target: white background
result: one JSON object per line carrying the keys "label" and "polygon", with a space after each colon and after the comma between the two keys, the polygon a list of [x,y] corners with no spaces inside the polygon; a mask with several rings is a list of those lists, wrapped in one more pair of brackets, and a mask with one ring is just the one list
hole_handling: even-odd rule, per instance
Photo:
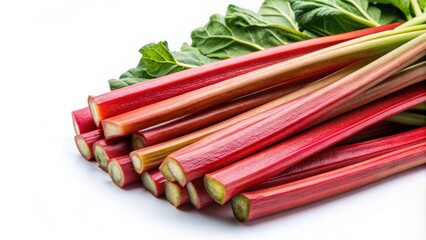
{"label": "white background", "polygon": [[183,41],[190,42],[191,30],[206,23],[211,13],[225,13],[227,4],[233,3],[256,11],[262,0],[168,1],[164,0],[146,1],[77,0],[73,1],[1,1],[0,6],[0,29],[1,123],[0,218],[0,239],[205,239],[422,239],[426,239],[426,168],[423,166],[351,192],[246,224],[235,221],[228,205],[222,208],[213,207],[198,212],[189,207],[178,211],[164,200],[155,199],[141,188],[122,190],[113,185],[106,174],[98,169],[96,164],[87,162],[80,157],[74,145],[70,111],[85,106],[88,94],[97,94],[108,91],[107,80],[115,77],[137,64],[139,57],[138,49],[146,43],[168,40],[171,48],[177,50]]}

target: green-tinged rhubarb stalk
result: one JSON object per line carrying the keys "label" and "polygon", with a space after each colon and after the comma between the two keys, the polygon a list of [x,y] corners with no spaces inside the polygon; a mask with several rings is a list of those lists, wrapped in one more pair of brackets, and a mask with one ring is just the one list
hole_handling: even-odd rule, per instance
{"label": "green-tinged rhubarb stalk", "polygon": [[278,84],[290,83],[318,75],[318,73],[339,68],[360,59],[381,55],[424,33],[424,30],[400,34],[396,31],[390,31],[395,35],[374,40],[353,44],[349,46],[342,46],[338,44],[330,48],[327,48],[266,67],[186,93],[122,114],[106,119],[102,121],[104,132],[106,138],[113,138],[133,133],[145,128],[179,117],[206,109],[207,108],[230,100],[234,98]]}
{"label": "green-tinged rhubarb stalk", "polygon": [[209,136],[168,156],[166,160],[170,170],[175,179],[183,186],[190,181],[234,162],[294,134],[312,124],[329,111],[354,99],[363,92],[385,80],[395,73],[426,55],[426,34],[423,34],[356,71],[339,80],[298,99],[289,106],[279,106],[266,112],[240,122],[234,126],[224,129]]}

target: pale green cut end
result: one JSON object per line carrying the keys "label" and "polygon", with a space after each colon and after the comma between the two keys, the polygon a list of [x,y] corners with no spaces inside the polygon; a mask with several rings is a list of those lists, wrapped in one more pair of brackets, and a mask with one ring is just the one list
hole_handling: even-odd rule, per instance
{"label": "pale green cut end", "polygon": [[89,106],[93,119],[95,123],[98,127],[100,126],[100,122],[101,120],[99,114],[98,109],[96,105],[93,101],[93,99],[90,95],[88,101]]}
{"label": "pale green cut end", "polygon": [[225,189],[225,188],[222,183],[211,177],[207,176],[204,178],[204,182],[206,189],[211,197],[217,202],[223,205],[224,204],[223,199],[224,201]]}
{"label": "pale green cut end", "polygon": [[114,183],[115,184],[120,187],[122,187],[123,183],[123,175],[124,175],[120,166],[117,162],[113,161],[108,164],[108,171],[111,178]]}
{"label": "pale green cut end", "polygon": [[247,221],[249,215],[250,207],[250,203],[248,199],[243,195],[242,194],[238,194],[232,198],[232,210],[234,215],[237,219],[239,221],[243,222]]}
{"label": "pale green cut end", "polygon": [[132,134],[132,146],[133,150],[141,149],[142,148],[146,147],[146,143],[144,138],[141,135],[137,134]]}
{"label": "pale green cut end", "polygon": [[94,146],[94,155],[96,160],[99,164],[99,166],[105,169],[107,169],[108,165],[109,158],[104,149],[100,146],[96,144]]}
{"label": "pale green cut end", "polygon": [[104,131],[105,138],[109,138],[114,137],[121,136],[122,134],[121,128],[117,125],[116,124],[106,120],[102,122],[102,124]]}
{"label": "pale green cut end", "polygon": [[171,174],[176,181],[183,186],[185,185],[186,178],[182,168],[181,167],[179,163],[175,160],[171,158],[166,158],[166,163],[171,173]]}
{"label": "pale green cut end", "polygon": [[76,134],[79,135],[80,135],[81,132],[80,131],[79,127],[75,118],[74,114],[72,115],[73,125],[74,129]]}
{"label": "pale green cut end", "polygon": [[149,174],[145,172],[141,175],[143,186],[144,184],[145,189],[151,193],[152,195],[157,196],[158,194],[156,186],[154,182]]}
{"label": "pale green cut end", "polygon": [[132,163],[133,166],[136,172],[140,174],[142,173],[142,162],[137,154],[135,154],[131,153],[130,155]]}
{"label": "pale green cut end", "polygon": [[180,202],[180,187],[175,184],[170,182],[166,182],[165,185],[165,194],[166,198],[172,205],[176,207],[179,206]]}
{"label": "pale green cut end", "polygon": [[189,198],[190,203],[197,209],[201,208],[200,207],[199,204],[199,200],[197,192],[195,188],[191,182],[189,182],[186,186],[186,188],[188,192]]}
{"label": "pale green cut end", "polygon": [[90,148],[86,142],[82,138],[78,136],[76,139],[76,144],[78,149],[80,153],[86,160],[90,160],[92,158],[92,154]]}
{"label": "pale green cut end", "polygon": [[173,182],[171,181],[175,181],[175,180],[171,172],[170,171],[169,166],[168,168],[167,164],[162,164],[159,168],[159,169],[162,174],[167,180]]}

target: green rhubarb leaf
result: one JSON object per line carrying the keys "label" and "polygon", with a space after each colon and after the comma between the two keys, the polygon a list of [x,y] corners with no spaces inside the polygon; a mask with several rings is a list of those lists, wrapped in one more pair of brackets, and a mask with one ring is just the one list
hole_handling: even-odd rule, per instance
{"label": "green rhubarb leaf", "polygon": [[169,50],[167,42],[163,41],[156,44],[153,43],[146,45],[139,50],[142,55],[141,62],[146,69],[148,74],[154,77],[158,77],[181,71],[187,69],[206,64],[213,61],[213,60],[198,53],[193,51],[173,52]]}
{"label": "green rhubarb leaf", "polygon": [[277,43],[280,45],[285,43],[309,39],[310,37],[298,31],[298,27],[294,28],[293,26],[282,25],[275,22],[268,21],[268,18],[263,17],[261,14],[233,5],[229,5],[225,18],[225,21],[228,26],[233,26],[242,27],[246,29],[255,31],[263,33],[264,32],[272,32],[271,37],[277,38],[277,40],[270,43],[266,41],[268,39],[263,39],[262,46],[268,47],[268,44],[272,44],[274,47]]}
{"label": "green rhubarb leaf", "polygon": [[211,58],[225,59],[230,57],[237,56],[264,49],[265,48],[258,43],[261,42],[261,35],[260,37],[256,31],[245,29],[241,27],[229,26],[225,23],[225,18],[218,14],[210,16],[210,21],[203,27],[195,29],[191,34],[192,42],[192,46],[199,49],[202,54]]}
{"label": "green rhubarb leaf", "polygon": [[412,18],[411,12],[410,9],[410,0],[369,0],[369,2],[375,3],[388,4],[392,5],[399,9],[406,17],[408,20]]}
{"label": "green rhubarb leaf", "polygon": [[366,0],[291,0],[291,6],[295,12],[297,21],[306,29],[318,35],[329,35],[347,32],[369,27],[379,26],[382,25],[378,22],[379,16],[379,9],[369,6],[369,2]]}
{"label": "green rhubarb leaf", "polygon": [[265,0],[261,6],[258,12],[266,21],[284,26],[295,29],[295,30],[299,30],[298,24],[295,18],[295,14],[292,8],[289,0]]}

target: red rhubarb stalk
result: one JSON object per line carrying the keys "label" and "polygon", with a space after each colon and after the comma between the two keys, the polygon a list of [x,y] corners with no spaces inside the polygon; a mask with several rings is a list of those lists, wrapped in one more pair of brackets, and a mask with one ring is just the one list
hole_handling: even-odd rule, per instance
{"label": "red rhubarb stalk", "polygon": [[132,135],[133,146],[137,149],[144,147],[151,146],[190,133],[217,123],[271,101],[296,90],[314,81],[314,79],[310,79],[306,82],[303,82],[283,87],[279,87],[246,96],[204,111],[190,115],[160,126],[146,129]]}
{"label": "red rhubarb stalk", "polygon": [[89,108],[87,107],[77,110],[76,110],[71,113],[72,115],[73,124],[75,132],[78,135],[95,130],[97,129],[97,128],[96,124],[95,124],[91,113]]}
{"label": "red rhubarb stalk", "polygon": [[89,96],[89,102],[96,124],[100,124],[101,120],[120,114],[157,102],[209,85],[264,67],[336,44],[341,42],[392,29],[400,24],[396,23],[380,27],[372,28],[331,36],[307,40],[264,50],[225,60],[176,73],[120,89],[97,96]]}
{"label": "red rhubarb stalk", "polygon": [[316,76],[322,73],[338,69],[351,63],[357,60],[380,55],[420,35],[426,31],[418,31],[400,34],[392,31],[392,36],[354,44],[347,46],[337,45],[314,52],[259,69],[201,88],[137,109],[103,120],[102,125],[104,130],[104,134],[107,139],[134,133],[142,129],[186,115],[197,112],[241,96],[279,84],[285,84],[302,80]]}
{"label": "red rhubarb stalk", "polygon": [[190,203],[197,209],[200,209],[215,202],[210,196],[204,186],[203,178],[200,178],[190,182],[186,185],[187,192],[188,190],[189,199]]}
{"label": "red rhubarb stalk", "polygon": [[94,156],[93,151],[93,145],[95,142],[100,140],[104,138],[103,131],[99,129],[78,135],[75,136],[74,139],[77,147],[81,155],[87,160],[93,160]]}
{"label": "red rhubarb stalk", "polygon": [[[283,104],[290,104],[292,100],[296,99],[306,94],[337,80],[358,69],[361,65],[355,65],[342,70],[310,85],[304,88],[284,96],[254,109],[212,126],[166,142],[132,152],[131,155],[135,170],[139,173],[159,166],[168,155],[205,137],[213,133],[242,121],[246,119],[266,111]],[[426,65],[426,61],[413,67],[407,68],[383,82],[373,87],[360,95],[356,98],[340,107],[338,112],[332,110],[332,114],[325,114],[330,118],[336,116],[356,107],[361,106],[406,87],[426,79],[425,71]]]}
{"label": "red rhubarb stalk", "polygon": [[189,198],[188,193],[185,187],[183,187],[178,184],[174,182],[168,182],[168,180],[165,184],[165,192],[166,198],[173,206],[178,207],[179,207],[189,202]]}
{"label": "red rhubarb stalk", "polygon": [[94,156],[98,163],[100,168],[107,171],[109,161],[112,158],[125,155],[130,153],[132,149],[131,148],[131,143],[130,139],[127,139],[113,142],[103,139],[98,141],[93,144],[93,148]]}
{"label": "red rhubarb stalk", "polygon": [[337,81],[323,87],[294,101],[289,105],[282,105],[253,117],[240,122],[232,126],[217,132],[193,144],[171,154],[166,159],[169,169],[176,180],[182,185],[186,183],[256,152],[297,132],[312,124],[329,111],[350,101],[363,92],[386,79],[393,74],[424,56],[426,52],[426,34],[423,34],[358,70]]}
{"label": "red rhubarb stalk", "polygon": [[148,172],[144,172],[141,176],[143,184],[146,190],[156,197],[159,197],[163,195],[165,191],[165,185],[166,181],[167,181],[159,170],[153,170]]}
{"label": "red rhubarb stalk", "polygon": [[132,165],[130,157],[127,155],[123,156],[121,156],[113,158],[112,158],[108,164],[108,172],[114,184],[121,188],[123,188],[130,185],[141,181],[141,179],[140,175],[135,172]]}
{"label": "red rhubarb stalk", "polygon": [[425,84],[418,84],[410,87],[387,97],[345,114],[297,135],[282,142],[276,145],[217,171],[210,173],[205,176],[205,185],[210,195],[218,202],[222,204],[238,193],[246,189],[254,186],[276,175],[301,161],[326,148],[362,130],[371,125],[381,121],[388,117],[405,110],[422,102],[426,101],[426,91],[424,91]]}
{"label": "red rhubarb stalk", "polygon": [[425,142],[410,146],[370,159],[349,166],[301,180],[271,188],[250,192],[241,193],[233,198],[232,203],[232,207],[235,217],[240,221],[244,222],[306,204],[339,194],[368,184],[409,169],[426,163],[426,143]]}
{"label": "red rhubarb stalk", "polygon": [[337,147],[327,149],[316,154],[291,167],[278,175],[263,182],[250,189],[250,190],[267,188],[276,186],[316,175],[340,168],[366,160],[410,145],[414,145],[425,141],[426,131],[426,127],[416,129],[389,136],[363,142]]}

